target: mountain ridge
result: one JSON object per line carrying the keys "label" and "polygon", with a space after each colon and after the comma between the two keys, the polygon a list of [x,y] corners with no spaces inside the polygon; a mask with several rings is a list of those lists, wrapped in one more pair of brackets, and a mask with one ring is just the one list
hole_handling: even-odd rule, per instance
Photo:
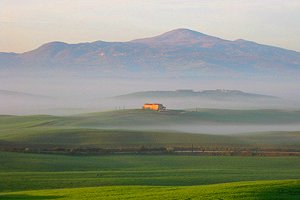
{"label": "mountain ridge", "polygon": [[44,44],[34,50],[18,54],[14,53],[0,53],[0,69],[20,69],[37,71],[62,69],[68,71],[84,69],[91,70],[93,74],[109,74],[113,75],[122,73],[128,75],[135,73],[150,73],[154,76],[158,74],[176,76],[180,75],[193,76],[200,76],[204,74],[216,74],[223,75],[227,73],[229,77],[232,73],[243,74],[259,74],[263,75],[268,74],[275,76],[290,74],[297,77],[300,72],[300,53],[296,51],[286,49],[272,46],[259,44],[254,42],[241,39],[231,41],[208,35],[195,31],[187,29],[176,29],[157,36],[133,40],[125,42],[110,42],[100,41],[72,44],[57,41]]}
{"label": "mountain ridge", "polygon": [[213,38],[217,40],[231,42],[242,42],[255,44],[278,48],[294,52],[299,53],[299,52],[295,50],[287,49],[283,47],[258,43],[257,42],[244,39],[239,39],[231,40],[223,39],[218,37],[205,34],[201,32],[196,31],[184,28],[177,28],[179,29],[174,29],[158,35],[151,37],[140,38],[127,41],[115,41],[111,42],[100,40],[93,41],[89,42],[69,43],[61,41],[53,41],[45,43],[34,49],[26,51],[21,53],[9,52],[0,52],[0,56],[2,54],[7,54],[18,55],[33,51],[38,49],[42,47],[44,47],[56,45],[63,45],[67,46],[78,45],[85,45],[101,43],[147,43],[142,40],[155,39],[160,39],[165,37],[166,36],[172,36],[177,37],[178,34],[187,33],[186,35],[192,35],[192,33],[199,37],[208,37]]}

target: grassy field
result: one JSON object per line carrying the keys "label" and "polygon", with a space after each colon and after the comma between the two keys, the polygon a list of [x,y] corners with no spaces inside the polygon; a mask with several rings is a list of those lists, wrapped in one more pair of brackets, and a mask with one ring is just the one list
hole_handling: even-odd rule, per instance
{"label": "grassy field", "polygon": [[[157,156],[145,155],[75,156],[14,153],[0,152],[0,199],[26,199],[30,200],[45,199],[169,199],[300,199],[300,157],[235,157],[217,156],[213,157],[195,156],[173,156],[161,155]],[[240,182],[242,181],[254,181],[252,182]]]}
{"label": "grassy field", "polygon": [[267,180],[300,179],[300,157],[242,157],[212,156],[208,157],[202,156],[196,156],[140,155],[121,155],[99,156],[72,156],[33,154],[15,153],[8,153],[2,152],[0,155],[0,192],[7,192],[42,189],[71,188],[101,186],[117,186],[121,185],[126,186],[130,185],[143,186],[188,186],[243,181]]}
{"label": "grassy field", "polygon": [[25,191],[10,193],[0,193],[0,199],[6,200],[15,199],[29,200],[58,199],[64,200],[69,199],[77,200],[104,199],[108,200],[125,199],[143,199],[147,200],[164,199],[176,199],[180,200],[195,199],[212,199],[210,200],[221,199],[227,200],[238,199],[248,200],[257,199],[273,199],[271,200],[282,199],[295,200],[300,198],[300,180],[286,180],[284,181],[267,181],[245,182],[228,183],[203,186],[174,187],[166,186],[162,187],[160,186],[125,186],[93,187],[70,189],[48,190]]}
{"label": "grassy field", "polygon": [[[295,156],[287,157],[264,157],[216,156],[154,155],[114,154],[98,156],[90,156],[18,153],[0,152],[0,199],[114,199],[283,199],[300,199],[300,157]],[[192,146],[212,147],[217,149],[221,147],[256,147],[300,150],[300,131],[290,132],[271,132],[230,135],[212,135],[153,130],[130,130],[130,125],[149,125],[158,124],[163,125],[191,123],[232,124],[259,124],[263,123],[274,124],[280,122],[292,124],[300,120],[300,112],[294,111],[254,110],[255,111],[215,110],[209,109],[198,112],[174,111],[164,113],[136,110],[129,110],[95,113],[72,116],[50,116],[46,115],[24,116],[0,116],[0,148],[9,146],[18,147],[54,148],[61,147],[95,147],[99,148],[131,146]]]}

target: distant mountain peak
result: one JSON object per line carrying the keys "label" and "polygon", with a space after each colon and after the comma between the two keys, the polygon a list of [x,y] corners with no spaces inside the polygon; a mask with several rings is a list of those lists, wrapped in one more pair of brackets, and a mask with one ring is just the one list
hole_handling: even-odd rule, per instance
{"label": "distant mountain peak", "polygon": [[133,40],[130,42],[143,43],[151,45],[168,45],[172,44],[176,45],[181,44],[189,44],[205,42],[214,42],[222,40],[222,39],[204,34],[199,32],[188,29],[182,28],[178,28],[180,29],[175,29],[162,34],[157,36],[146,38],[141,39]]}
{"label": "distant mountain peak", "polygon": [[64,47],[68,45],[67,43],[59,41],[54,41],[52,42],[46,43],[39,47],[40,48],[53,48]]}
{"label": "distant mountain peak", "polygon": [[184,28],[178,28],[180,29],[175,29],[167,32],[160,35],[158,36],[163,37],[175,37],[173,36],[190,37],[188,38],[192,37],[207,36],[209,36],[204,34],[203,33],[188,29]]}
{"label": "distant mountain peak", "polygon": [[66,48],[69,44],[63,42],[57,41],[52,42],[46,43],[42,45],[36,49],[33,50],[28,52],[25,52],[25,54],[30,53],[28,54],[33,53],[41,53],[41,52],[45,53],[45,52],[49,53],[53,53],[58,52]]}

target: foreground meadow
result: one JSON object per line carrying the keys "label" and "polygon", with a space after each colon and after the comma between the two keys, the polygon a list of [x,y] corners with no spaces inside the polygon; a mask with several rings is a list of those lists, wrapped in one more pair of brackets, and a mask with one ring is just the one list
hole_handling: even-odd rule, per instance
{"label": "foreground meadow", "polygon": [[4,193],[0,194],[0,199],[24,199],[31,200],[54,199],[66,200],[69,199],[77,200],[102,199],[112,200],[123,199],[143,199],[147,200],[166,199],[190,200],[195,199],[222,199],[226,200],[237,199],[244,199],[248,200],[257,199],[284,199],[295,200],[300,198],[300,180],[286,180],[284,181],[267,181],[245,182],[241,182],[218,184],[199,186],[119,186],[89,187],[84,188],[68,189],[61,189],[26,191],[10,193]]}
{"label": "foreground meadow", "polygon": [[0,199],[219,199],[264,199],[268,197],[275,199],[299,199],[300,177],[300,157],[263,157],[197,156],[151,155],[124,155],[90,156],[72,156],[0,152]]}

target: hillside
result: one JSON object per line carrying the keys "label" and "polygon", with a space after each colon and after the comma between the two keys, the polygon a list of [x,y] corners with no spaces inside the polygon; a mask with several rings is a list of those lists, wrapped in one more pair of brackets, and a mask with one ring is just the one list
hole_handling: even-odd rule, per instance
{"label": "hillside", "polygon": [[187,110],[168,110],[164,112],[160,112],[138,109],[125,109],[123,110],[118,110],[67,116],[33,115],[25,116],[12,116],[14,115],[1,116],[0,121],[1,127],[17,127],[28,124],[32,124],[32,126],[53,126],[60,127],[64,126],[71,127],[90,127],[99,128],[120,127],[131,127],[147,126],[175,124],[181,125],[204,124],[220,124],[218,125],[227,124],[244,125],[248,124],[259,125],[268,125],[285,124],[290,125],[300,123],[300,111],[280,110],[241,110],[219,109],[207,109]]}
{"label": "hillside", "polygon": [[[127,110],[115,111],[69,116],[49,116],[45,115],[29,116],[0,116],[0,146],[5,147],[17,146],[26,147],[47,147],[51,148],[56,147],[94,147],[101,148],[106,147],[139,147],[143,145],[155,147],[170,146],[186,146],[190,147],[192,144],[206,148],[215,147],[223,148],[227,147],[260,148],[299,148],[300,139],[299,130],[295,124],[299,124],[300,118],[299,111],[254,110],[230,110],[204,109],[196,112],[192,111],[173,111],[161,112],[137,110]],[[263,132],[261,133],[236,134],[240,132]],[[213,134],[205,134],[210,128]],[[283,127],[278,128],[276,124],[281,123]],[[274,127],[278,131],[274,132]],[[266,124],[271,126],[264,127]],[[289,129],[294,126],[294,129]]]}

